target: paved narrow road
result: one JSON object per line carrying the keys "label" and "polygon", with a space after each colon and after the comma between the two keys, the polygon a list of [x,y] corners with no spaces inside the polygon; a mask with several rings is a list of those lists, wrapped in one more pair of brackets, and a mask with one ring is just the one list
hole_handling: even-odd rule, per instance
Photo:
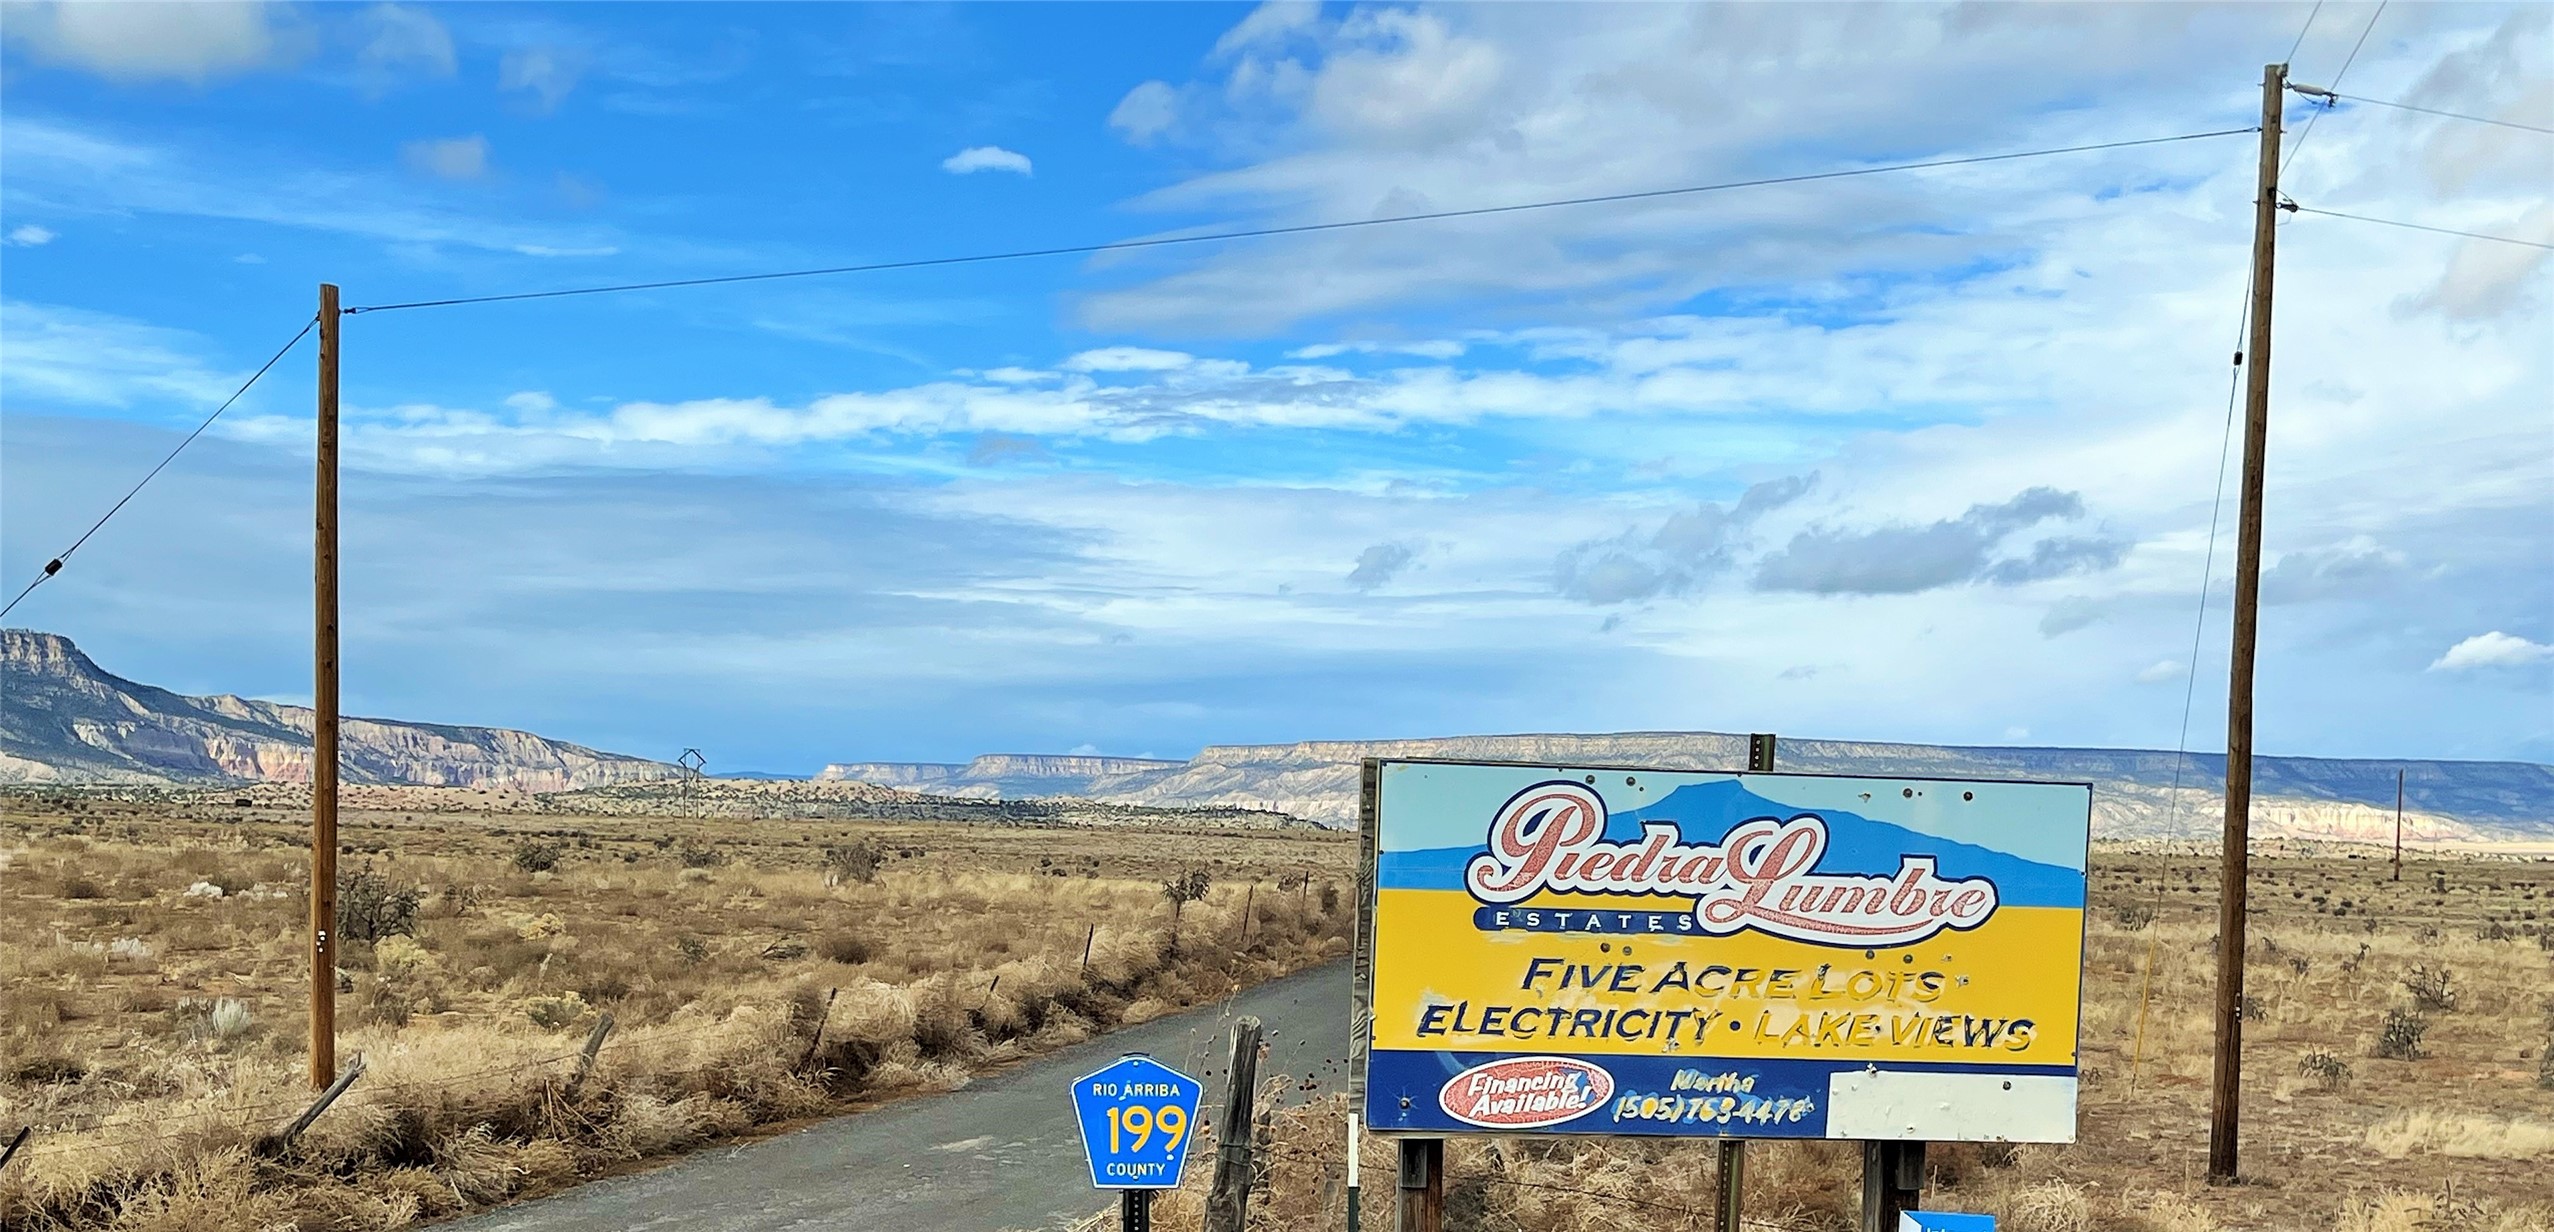
{"label": "paved narrow road", "polygon": [[[1100,1210],[1109,1197],[1090,1188],[1070,1105],[1069,1084],[1127,1051],[1143,1051],[1203,1081],[1208,1095],[1200,1117],[1211,1121],[1220,1107],[1231,1017],[1248,1013],[1263,1019],[1270,1048],[1261,1073],[1313,1078],[1315,1096],[1343,1086],[1349,968],[1343,961],[1249,990],[1231,1001],[1105,1035],[946,1094],[914,1098],[747,1145],[708,1149],[659,1169],[611,1179],[440,1225],[437,1232],[618,1232],[683,1229],[687,1232],[786,1232],[872,1228],[916,1232],[974,1232],[1047,1227]],[[1192,1154],[1190,1169],[1212,1168],[1212,1155]]]}

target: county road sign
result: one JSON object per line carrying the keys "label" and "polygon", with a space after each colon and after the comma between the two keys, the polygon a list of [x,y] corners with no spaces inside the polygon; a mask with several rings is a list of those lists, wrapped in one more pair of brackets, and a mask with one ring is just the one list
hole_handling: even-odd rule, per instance
{"label": "county road sign", "polygon": [[1160,1189],[1177,1187],[1196,1123],[1202,1084],[1141,1054],[1131,1054],[1075,1082],[1072,1095],[1094,1187],[1105,1189]]}

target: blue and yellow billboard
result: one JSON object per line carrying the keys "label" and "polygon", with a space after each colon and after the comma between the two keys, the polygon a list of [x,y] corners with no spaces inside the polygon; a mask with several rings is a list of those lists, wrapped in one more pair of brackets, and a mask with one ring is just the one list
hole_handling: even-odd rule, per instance
{"label": "blue and yellow billboard", "polygon": [[1470,1132],[2070,1142],[2074,1137],[2089,785],[1675,771],[1384,760],[1370,767],[1366,814],[1373,889],[1367,925],[1365,1116],[1378,1132]]}

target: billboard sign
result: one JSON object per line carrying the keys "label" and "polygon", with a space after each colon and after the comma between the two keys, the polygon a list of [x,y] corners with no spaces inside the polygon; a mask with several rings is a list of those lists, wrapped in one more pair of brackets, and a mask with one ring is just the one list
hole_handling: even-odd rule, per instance
{"label": "billboard sign", "polygon": [[2069,1142],[2074,1136],[2090,786],[2077,784],[1721,773],[1390,760],[1369,764],[1365,819],[1371,891],[1365,932],[1364,1113],[1377,1132],[1471,1132]]}

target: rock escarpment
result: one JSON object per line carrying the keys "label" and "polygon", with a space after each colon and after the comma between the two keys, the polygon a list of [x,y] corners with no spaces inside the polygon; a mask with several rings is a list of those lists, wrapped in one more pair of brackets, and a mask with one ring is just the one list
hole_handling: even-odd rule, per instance
{"label": "rock escarpment", "polygon": [[[65,637],[28,630],[0,630],[0,783],[157,783],[308,782],[313,712],[307,708],[228,695],[192,697],[129,681],[101,669]],[[668,764],[595,750],[515,730],[349,718],[341,722],[342,779],[347,783],[432,785],[558,791],[669,777],[677,771]]]}

